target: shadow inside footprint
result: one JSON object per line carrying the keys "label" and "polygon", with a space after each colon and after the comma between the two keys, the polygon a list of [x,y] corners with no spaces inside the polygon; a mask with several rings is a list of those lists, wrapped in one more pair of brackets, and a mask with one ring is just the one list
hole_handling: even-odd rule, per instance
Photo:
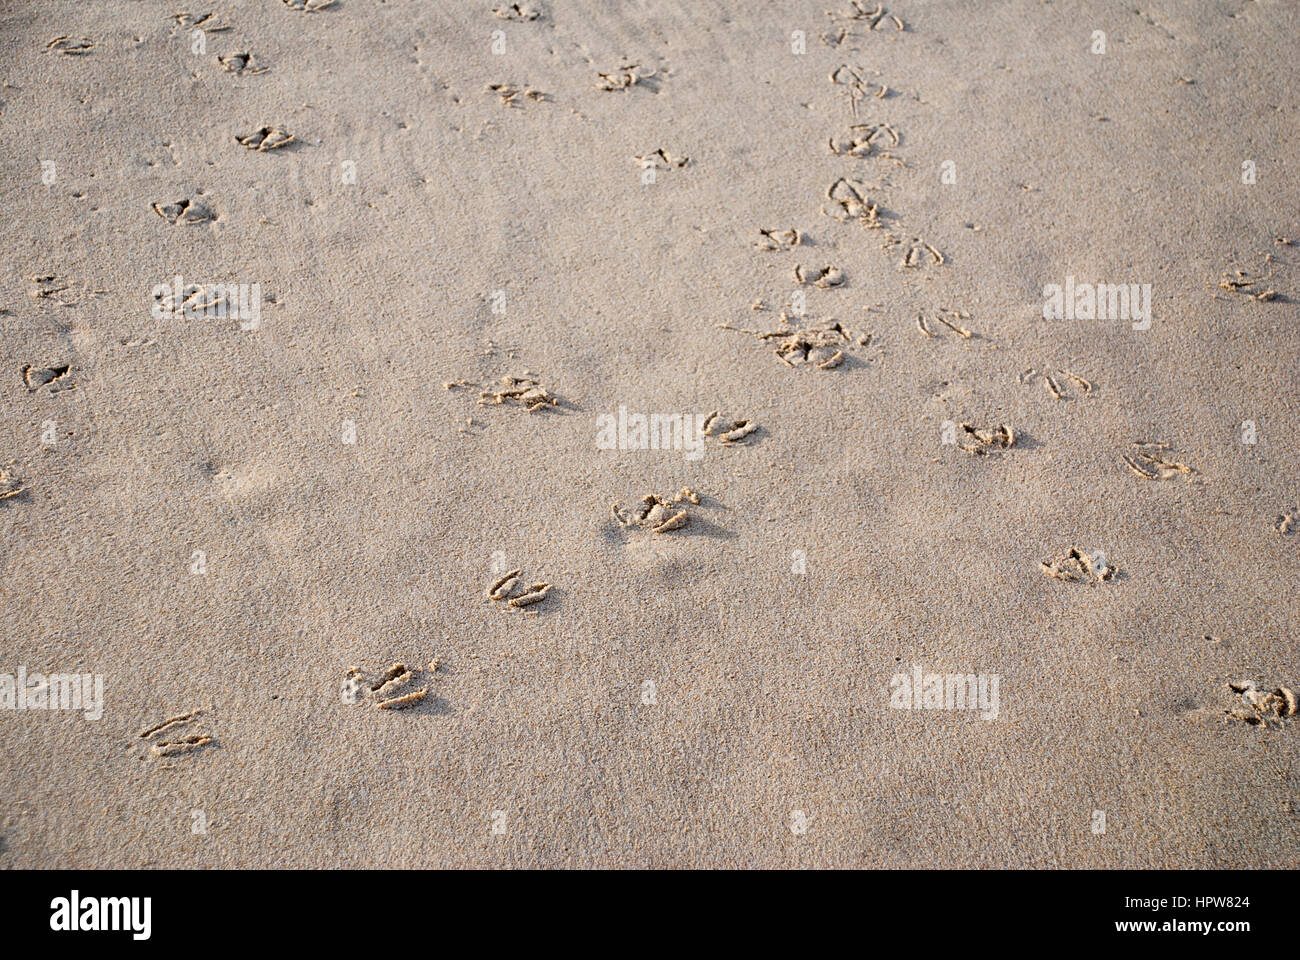
{"label": "shadow inside footprint", "polygon": [[32,502],[32,496],[29,490],[24,487],[12,492],[6,493],[3,488],[0,488],[0,510],[9,504],[28,503]]}
{"label": "shadow inside footprint", "polygon": [[547,617],[558,610],[566,593],[563,588],[551,585],[544,598],[540,602],[523,607],[509,608],[509,613],[515,616],[525,615],[529,617]]}
{"label": "shadow inside footprint", "polygon": [[[756,425],[753,430],[745,435],[742,439],[729,443],[725,443],[719,442],[718,446],[724,449],[731,448],[741,448],[747,446],[755,446],[761,444],[764,439],[769,435],[769,431],[762,426]],[[703,505],[705,497],[701,497],[701,504]]]}
{"label": "shadow inside footprint", "polygon": [[730,540],[737,537],[736,533],[695,514],[691,518],[685,527],[664,535],[656,535],[655,539],[662,540],[668,537],[689,539],[696,538],[703,538],[719,540]]}
{"label": "shadow inside footprint", "polygon": [[448,701],[442,697],[434,690],[430,689],[429,694],[419,700],[398,709],[379,711],[400,715],[430,715],[437,716],[451,714],[452,710]]}
{"label": "shadow inside footprint", "polygon": [[839,363],[834,367],[829,369],[835,370],[850,371],[866,369],[871,365],[871,361],[849,353],[844,353],[843,357]]}

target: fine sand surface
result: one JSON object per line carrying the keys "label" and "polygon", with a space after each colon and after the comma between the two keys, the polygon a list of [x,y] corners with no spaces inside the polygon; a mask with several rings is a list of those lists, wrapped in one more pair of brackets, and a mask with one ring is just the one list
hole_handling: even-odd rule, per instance
{"label": "fine sand surface", "polygon": [[[1300,850],[1300,727],[1291,719],[1300,601],[1297,321],[1300,317],[1299,6],[1291,0],[1012,2],[823,0],[540,1],[537,20],[494,16],[495,0],[342,0],[313,13],[276,0],[8,0],[0,5],[0,251],[0,553],[0,672],[99,674],[104,712],[0,708],[0,866],[1289,867]],[[622,406],[629,413],[721,414],[695,460],[683,449],[599,449],[601,428]],[[1045,286],[1149,283],[1151,320],[1044,318]],[[259,320],[154,315],[154,288],[179,275],[190,284],[257,284]],[[997,712],[894,708],[914,671],[997,678]]]}

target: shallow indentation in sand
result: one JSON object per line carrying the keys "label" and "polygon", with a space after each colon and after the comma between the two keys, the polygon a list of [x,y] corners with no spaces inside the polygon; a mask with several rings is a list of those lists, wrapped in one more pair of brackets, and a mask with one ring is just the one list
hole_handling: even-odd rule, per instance
{"label": "shallow indentation in sand", "polygon": [[1114,579],[1118,574],[1118,568],[1109,562],[1103,554],[1099,552],[1094,556],[1076,547],[1071,547],[1066,555],[1053,560],[1040,562],[1040,566],[1046,576],[1065,582],[1076,582],[1099,583]]}
{"label": "shallow indentation in sand", "polygon": [[229,30],[230,26],[216,14],[211,12],[196,14],[184,12],[170,16],[180,27],[187,29],[200,29],[208,33],[224,32]]}
{"label": "shallow indentation in sand", "polygon": [[957,425],[957,432],[956,446],[970,454],[983,457],[1016,446],[1016,437],[1014,431],[1006,424],[999,424],[985,428],[980,428],[964,422]]}
{"label": "shallow indentation in sand", "polygon": [[691,158],[674,156],[660,148],[652,152],[642,155],[638,155],[633,158],[643,169],[651,167],[658,169],[665,169],[685,167]]}
{"label": "shallow indentation in sand", "polygon": [[[520,406],[532,413],[548,409],[559,409],[563,401],[544,387],[536,374],[526,371],[520,376],[508,375],[501,378],[496,386],[483,389],[478,400],[479,405],[491,406],[512,405]],[[469,381],[458,381],[443,385],[450,389],[467,385]]]}
{"label": "shallow indentation in sand", "polygon": [[171,717],[148,728],[138,734],[138,738],[149,742],[149,754],[158,758],[192,754],[216,743],[215,738],[197,727],[196,721],[203,715],[202,709]]}
{"label": "shallow indentation in sand", "polygon": [[891,29],[903,33],[906,29],[904,22],[881,4],[877,3],[874,8],[867,10],[864,0],[848,0],[848,7],[841,11],[827,11],[826,15],[834,20],[860,22],[869,30]]}
{"label": "shallow indentation in sand", "polygon": [[487,595],[490,600],[502,602],[514,609],[529,607],[544,600],[552,592],[552,586],[549,582],[537,581],[526,587],[521,584],[520,578],[522,568],[510,571],[494,580],[487,588]]}
{"label": "shallow indentation in sand", "polygon": [[4,501],[18,496],[25,490],[24,483],[11,474],[3,469],[0,469],[0,501]]}
{"label": "shallow indentation in sand", "polygon": [[889,233],[881,246],[887,250],[902,248],[902,257],[898,263],[899,269],[914,269],[929,265],[944,265],[947,261],[943,253],[926,240],[915,236],[908,239]]}
{"label": "shallow indentation in sand", "polygon": [[513,108],[521,107],[525,101],[544,102],[550,99],[549,94],[529,86],[521,86],[505,83],[493,83],[486,85],[485,91],[497,95],[501,105]]}
{"label": "shallow indentation in sand", "polygon": [[[1218,284],[1218,288],[1258,302],[1279,301],[1285,302],[1290,300],[1272,286],[1276,265],[1286,265],[1284,261],[1276,259],[1272,253],[1262,254],[1261,267],[1253,272],[1237,268],[1224,272]],[[1292,242],[1287,237],[1277,237],[1274,242],[1280,246],[1290,246]],[[1264,268],[1268,268],[1266,273],[1260,273]]]}
{"label": "shallow indentation in sand", "polygon": [[196,317],[203,316],[205,312],[216,311],[227,299],[225,289],[220,285],[209,285],[190,283],[182,286],[179,298],[173,288],[168,287],[165,293],[154,292],[153,297],[160,309],[169,313],[182,314],[187,317]]}
{"label": "shallow indentation in sand", "polygon": [[206,205],[196,200],[188,199],[183,199],[172,203],[162,204],[154,202],[151,206],[155,213],[172,224],[197,224],[215,220],[217,215]]}
{"label": "shallow indentation in sand", "polygon": [[883,226],[879,205],[870,199],[869,192],[872,188],[869,184],[852,178],[840,177],[830,185],[826,191],[826,198],[831,201],[829,209],[823,205],[822,212],[840,222],[856,221],[868,229],[878,229]]}
{"label": "shallow indentation in sand", "polygon": [[729,416],[722,416],[716,410],[706,417],[702,431],[705,436],[716,437],[724,446],[743,442],[748,438],[754,435],[759,429],[758,425],[748,418],[737,418]]}
{"label": "shallow indentation in sand", "polygon": [[804,235],[798,230],[794,228],[786,229],[765,229],[759,228],[760,239],[755,242],[755,246],[761,249],[771,251],[787,250],[804,243]]}
{"label": "shallow indentation in sand", "polygon": [[[1069,400],[1092,394],[1095,389],[1095,383],[1077,374],[1059,367],[1052,374],[1045,370],[1041,371],[1035,368],[1028,368],[1019,375],[1018,380],[1021,384],[1032,384],[1038,381],[1049,395],[1058,400]],[[1072,388],[1078,393],[1071,393]]]}
{"label": "shallow indentation in sand", "polygon": [[282,0],[285,6],[297,11],[309,13],[316,12],[330,7],[334,5],[337,0]]}
{"label": "shallow indentation in sand", "polygon": [[48,41],[44,52],[58,52],[67,55],[81,55],[89,53],[95,46],[94,41],[87,37],[75,38],[68,36],[60,36]]}
{"label": "shallow indentation in sand", "polygon": [[820,267],[806,267],[801,264],[796,264],[793,273],[796,283],[800,285],[813,285],[824,289],[843,285],[846,280],[844,273],[838,266],[828,265]]}
{"label": "shallow indentation in sand", "polygon": [[539,5],[527,2],[517,2],[493,8],[492,13],[499,18],[514,21],[533,21],[539,19],[542,15],[542,10]]}
{"label": "shallow indentation in sand", "polygon": [[879,137],[888,136],[892,145],[900,144],[900,135],[889,123],[874,123],[854,124],[841,133],[831,137],[828,141],[831,152],[838,155],[862,158],[873,156],[891,157],[891,155],[882,153],[876,148],[875,141]]}
{"label": "shallow indentation in sand", "polygon": [[[436,657],[424,668],[410,668],[400,661],[395,661],[377,676],[371,678],[363,668],[353,666],[348,669],[340,692],[342,701],[350,706],[368,702],[373,708],[383,710],[402,710],[410,708],[425,701],[433,687],[440,661]],[[434,703],[438,699],[434,696],[429,702]]]}
{"label": "shallow indentation in sand", "polygon": [[859,102],[869,96],[875,99],[884,99],[892,93],[887,85],[867,77],[864,72],[845,64],[832,71],[829,78],[832,84],[845,87],[849,98],[852,113],[856,118]]}
{"label": "shallow indentation in sand", "polygon": [[1297,698],[1294,692],[1285,686],[1280,686],[1269,692],[1261,691],[1253,680],[1230,681],[1226,687],[1236,696],[1236,702],[1225,711],[1228,720],[1266,727],[1271,724],[1282,725],[1283,721],[1297,714]]}
{"label": "shallow indentation in sand", "polygon": [[264,126],[251,133],[242,135],[237,134],[235,138],[240,144],[249,149],[259,152],[265,152],[283,148],[297,141],[294,135],[276,126]]}
{"label": "shallow indentation in sand", "polygon": [[249,76],[261,74],[267,72],[269,68],[262,65],[256,59],[251,52],[245,51],[217,57],[218,62],[224,70],[242,76]]}
{"label": "shallow indentation in sand", "polygon": [[74,385],[65,380],[71,369],[71,365],[67,363],[57,363],[46,366],[25,365],[21,371],[24,383],[29,391],[33,392],[44,386],[50,386],[50,392],[54,393],[69,389],[74,389]]}
{"label": "shallow indentation in sand", "polygon": [[1169,443],[1137,441],[1132,444],[1133,452],[1122,457],[1124,463],[1132,473],[1149,480],[1167,480],[1181,475],[1186,480],[1190,480],[1194,470],[1176,459]]}
{"label": "shallow indentation in sand", "polygon": [[635,507],[627,511],[616,501],[611,506],[611,512],[615,521],[623,528],[637,528],[649,531],[653,534],[669,533],[686,527],[691,520],[690,505],[699,505],[701,501],[698,493],[688,487],[683,487],[673,498],[668,499],[655,494],[644,495]]}
{"label": "shallow indentation in sand", "polygon": [[868,333],[854,334],[833,318],[817,323],[805,322],[797,327],[792,324],[792,318],[783,312],[779,318],[783,326],[775,330],[761,331],[739,328],[726,324],[715,324],[720,329],[749,334],[760,341],[774,343],[773,352],[786,366],[795,367],[809,365],[822,370],[830,370],[841,366],[849,356],[848,351],[871,345],[872,335]]}
{"label": "shallow indentation in sand", "polygon": [[29,294],[33,299],[46,300],[53,300],[65,306],[75,305],[78,301],[71,291],[73,287],[72,282],[63,277],[53,274],[47,274],[30,277],[33,286],[29,290]]}
{"label": "shallow indentation in sand", "polygon": [[609,72],[598,72],[596,84],[598,89],[609,92],[622,92],[634,87],[642,87],[653,93],[657,93],[663,73],[657,67],[645,67],[637,63],[629,63],[625,62]]}

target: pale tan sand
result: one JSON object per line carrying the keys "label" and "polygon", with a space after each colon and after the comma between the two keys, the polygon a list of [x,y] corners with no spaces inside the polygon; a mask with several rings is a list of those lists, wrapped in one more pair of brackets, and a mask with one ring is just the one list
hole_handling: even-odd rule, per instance
{"label": "pale tan sand", "polygon": [[[230,25],[195,55],[179,2],[18,1],[0,13],[4,284],[0,304],[0,566],[1,669],[101,673],[106,705],[98,722],[70,712],[0,711],[0,866],[1292,866],[1297,853],[1300,728],[1227,719],[1243,703],[1228,681],[1296,688],[1300,536],[1277,528],[1300,505],[1296,340],[1298,239],[1296,5],[1276,0],[1056,3],[899,0],[876,30],[825,16],[848,2],[542,3],[533,22],[494,17],[493,2],[340,3],[311,14],[272,0],[204,4]],[[703,452],[596,449],[596,418],[619,407],[748,419],[760,428],[736,444],[705,437]],[[891,677],[913,668],[1000,676],[1000,715],[890,709]],[[1066,279],[1152,284],[1153,325],[1042,318],[1043,287]],[[809,328],[837,319],[847,332],[829,369],[717,325],[772,332],[791,305],[794,266],[842,271],[838,286],[803,285]],[[151,290],[180,273],[188,283],[261,283],[261,325],[151,317]],[[698,490],[683,526],[659,533],[613,520],[610,503]],[[524,608],[486,598],[484,587],[513,568],[551,591]],[[973,455],[940,441],[944,423],[1015,434]],[[506,376],[525,378],[558,403],[477,403]],[[1075,548],[1117,575],[1062,581],[1042,571]],[[376,710],[370,685],[399,660],[413,672],[391,694],[421,698]],[[1220,278],[1270,270],[1278,299],[1254,300]],[[847,223],[826,190],[842,176],[868,186]],[[1139,441],[1191,472],[1128,469]],[[149,738],[140,732],[195,709],[202,713]],[[859,89],[827,79],[847,64]]]}

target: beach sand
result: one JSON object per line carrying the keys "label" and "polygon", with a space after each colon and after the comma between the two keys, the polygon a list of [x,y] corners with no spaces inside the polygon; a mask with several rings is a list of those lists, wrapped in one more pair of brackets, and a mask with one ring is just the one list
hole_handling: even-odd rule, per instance
{"label": "beach sand", "polygon": [[[1285,705],[1227,685],[1296,688],[1300,495],[1296,329],[1300,273],[1295,4],[1281,0],[1094,2],[807,2],[559,2],[523,4],[349,0],[312,12],[275,0],[215,3],[12,1],[0,14],[3,209],[0,382],[0,672],[101,676],[103,711],[0,708],[0,867],[1291,867],[1299,847],[1300,737]],[[1046,286],[1149,284],[1150,317],[1045,318]],[[915,670],[997,683],[997,710],[899,708]],[[158,315],[155,287],[244,283],[252,318]],[[634,415],[708,416],[749,435],[640,449]],[[628,450],[597,442],[623,407]],[[552,585],[537,603],[510,605],[532,583]],[[519,582],[494,601],[488,587],[514,569]]]}

